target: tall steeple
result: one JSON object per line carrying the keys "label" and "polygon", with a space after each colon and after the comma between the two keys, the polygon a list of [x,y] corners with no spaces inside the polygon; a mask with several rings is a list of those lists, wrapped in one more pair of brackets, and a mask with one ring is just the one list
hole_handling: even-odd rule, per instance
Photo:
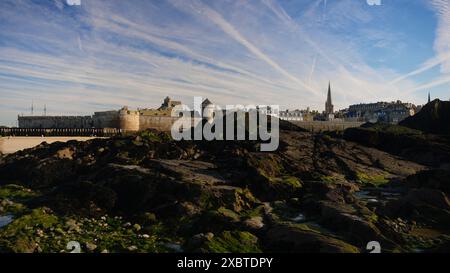
{"label": "tall steeple", "polygon": [[429,91],[428,96],[428,103],[432,102],[431,101],[431,96]]}
{"label": "tall steeple", "polygon": [[334,107],[332,103],[331,92],[331,82],[329,82],[328,90],[327,99],[325,106],[325,112],[327,115],[335,113],[334,112]]}

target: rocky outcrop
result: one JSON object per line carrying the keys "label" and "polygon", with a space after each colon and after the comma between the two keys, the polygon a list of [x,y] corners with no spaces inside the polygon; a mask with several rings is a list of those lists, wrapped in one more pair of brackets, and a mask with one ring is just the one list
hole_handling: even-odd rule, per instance
{"label": "rocky outcrop", "polygon": [[428,133],[446,135],[450,135],[450,101],[442,101],[437,99],[427,104],[415,115],[407,118],[400,123],[400,125]]}
{"label": "rocky outcrop", "polygon": [[406,182],[407,186],[411,188],[423,188],[440,190],[441,191],[448,195],[450,194],[450,170],[440,169],[429,170],[423,171],[413,175],[407,177]]}
{"label": "rocky outcrop", "polygon": [[[448,215],[448,175],[444,168],[433,170],[402,155],[428,156],[427,152],[417,148],[417,141],[394,142],[391,146],[406,145],[393,156],[388,145],[376,150],[381,141],[367,143],[376,130],[372,128],[361,128],[368,137],[360,137],[357,142],[349,141],[332,134],[312,134],[297,128],[283,125],[280,136],[280,148],[277,152],[261,153],[257,141],[173,141],[165,134],[154,131],[147,131],[134,135],[78,142],[46,144],[0,158],[0,213],[14,216],[13,222],[0,229],[0,252],[60,252],[66,239],[76,236],[86,252],[170,252],[174,251],[207,252],[363,252],[368,241],[379,241],[387,252],[412,251],[418,247],[436,251],[444,249],[448,239],[444,235],[449,230]],[[449,164],[445,156],[440,156],[440,164]],[[375,196],[361,197],[366,190]],[[420,145],[431,145],[425,137]],[[445,152],[448,148],[445,143],[439,142]]]}
{"label": "rocky outcrop", "polygon": [[303,224],[291,225],[285,224],[287,225],[279,225],[275,226],[268,231],[265,238],[267,247],[277,252],[286,253],[288,252],[293,253],[357,253],[361,251],[358,248],[339,239],[332,236],[323,235],[320,231]]}
{"label": "rocky outcrop", "polygon": [[383,124],[371,124],[364,127],[346,129],[344,135],[344,139],[369,147],[373,147],[411,161],[428,166],[440,168],[441,167],[449,168],[448,162],[450,162],[450,141],[447,137],[425,134],[420,131],[397,125]]}

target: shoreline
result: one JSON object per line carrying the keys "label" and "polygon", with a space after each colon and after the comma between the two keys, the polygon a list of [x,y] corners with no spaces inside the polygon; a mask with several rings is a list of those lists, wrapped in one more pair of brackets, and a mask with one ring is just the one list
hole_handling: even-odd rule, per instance
{"label": "shoreline", "polygon": [[58,136],[52,137],[53,136],[39,137],[23,137],[21,136],[17,137],[10,136],[6,137],[0,137],[0,154],[9,154],[34,147],[44,142],[50,143],[59,142],[65,142],[73,140],[80,141],[85,141],[97,138],[99,137],[78,137],[74,136],[62,137]]}

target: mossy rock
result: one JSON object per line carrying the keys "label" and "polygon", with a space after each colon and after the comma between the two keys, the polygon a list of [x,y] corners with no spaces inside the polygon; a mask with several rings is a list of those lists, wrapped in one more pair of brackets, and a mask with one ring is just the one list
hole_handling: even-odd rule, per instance
{"label": "mossy rock", "polygon": [[189,221],[181,228],[183,233],[193,235],[200,233],[211,232],[217,233],[226,230],[230,230],[237,229],[239,224],[240,216],[234,212],[228,209],[224,208],[220,208],[219,210],[210,210],[206,211],[199,215],[193,218]]}
{"label": "mossy rock", "polygon": [[365,129],[376,132],[381,132],[389,134],[398,135],[420,135],[424,134],[421,131],[403,126],[384,123],[376,123]]}
{"label": "mossy rock", "polygon": [[209,241],[207,241],[201,249],[201,252],[214,253],[261,253],[258,243],[258,238],[254,235],[249,232],[235,231],[224,231],[219,235],[214,237]]}
{"label": "mossy rock", "polygon": [[365,173],[359,172],[357,172],[356,175],[358,181],[364,184],[375,186],[375,187],[383,185],[389,182],[389,179],[386,178],[386,175],[381,174],[377,175],[369,175]]}
{"label": "mossy rock", "polygon": [[58,222],[58,218],[43,208],[39,208],[31,211],[31,213],[16,219],[4,228],[0,230],[0,251],[3,250],[10,252],[26,253],[33,252],[37,246],[35,242],[36,234],[36,230],[41,229],[49,229],[55,227]]}
{"label": "mossy rock", "polygon": [[346,181],[345,176],[343,175],[316,175],[315,179],[313,180],[321,181],[326,183],[333,184],[342,182]]}
{"label": "mossy rock", "polygon": [[279,176],[283,171],[283,166],[279,158],[274,155],[270,154],[260,154],[249,158],[247,162],[247,164],[251,167],[255,168],[256,172],[260,175],[266,177],[270,177]]}
{"label": "mossy rock", "polygon": [[269,178],[265,187],[268,195],[271,196],[271,199],[276,200],[289,199],[287,198],[298,197],[299,193],[303,186],[301,180],[296,177],[292,176],[280,176],[282,177]]}
{"label": "mossy rock", "polygon": [[171,139],[170,135],[166,133],[153,130],[146,130],[141,132],[137,135],[143,140],[149,142],[159,142],[163,143],[171,141]]}
{"label": "mossy rock", "polygon": [[212,187],[203,188],[198,199],[198,203],[201,209],[217,209],[223,207],[230,209],[237,212],[248,209],[252,208],[253,204],[259,202],[248,189],[244,189],[230,186],[216,186]]}
{"label": "mossy rock", "polygon": [[[17,253],[42,252],[47,253],[56,253],[69,251],[66,249],[68,241],[76,241],[80,243],[82,252],[101,252],[105,250],[109,252],[142,252],[149,253],[166,252],[170,251],[164,245],[168,242],[180,241],[178,237],[169,237],[166,233],[166,228],[155,223],[147,230],[137,230],[137,225],[125,225],[125,220],[117,217],[85,218],[68,218],[64,216],[57,216],[48,209],[44,208],[37,208],[22,216],[0,229],[0,252]],[[86,246],[95,244],[95,250]]]}
{"label": "mossy rock", "polygon": [[221,206],[218,210],[217,209],[218,213],[227,218],[231,220],[232,221],[236,222],[240,221],[240,215],[235,212],[229,209],[222,207]]}
{"label": "mossy rock", "polygon": [[19,185],[13,184],[9,184],[0,187],[0,199],[10,199],[14,200],[18,199],[22,200],[31,198],[37,196],[37,193],[36,193],[31,190]]}
{"label": "mossy rock", "polygon": [[280,223],[269,230],[266,236],[265,243],[265,248],[269,251],[273,252],[292,253],[358,253],[360,252],[358,248],[336,237],[325,230],[317,227],[311,224],[302,224]]}
{"label": "mossy rock", "polygon": [[264,214],[265,207],[264,205],[260,205],[255,208],[243,211],[242,211],[239,213],[242,217],[249,218],[261,216],[265,215]]}

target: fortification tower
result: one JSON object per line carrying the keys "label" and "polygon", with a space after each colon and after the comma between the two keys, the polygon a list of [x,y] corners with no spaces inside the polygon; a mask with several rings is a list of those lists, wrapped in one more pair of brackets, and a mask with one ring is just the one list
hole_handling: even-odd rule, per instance
{"label": "fortification tower", "polygon": [[129,110],[126,106],[119,110],[119,129],[127,131],[139,131],[140,122],[139,121],[140,112],[133,110]]}

